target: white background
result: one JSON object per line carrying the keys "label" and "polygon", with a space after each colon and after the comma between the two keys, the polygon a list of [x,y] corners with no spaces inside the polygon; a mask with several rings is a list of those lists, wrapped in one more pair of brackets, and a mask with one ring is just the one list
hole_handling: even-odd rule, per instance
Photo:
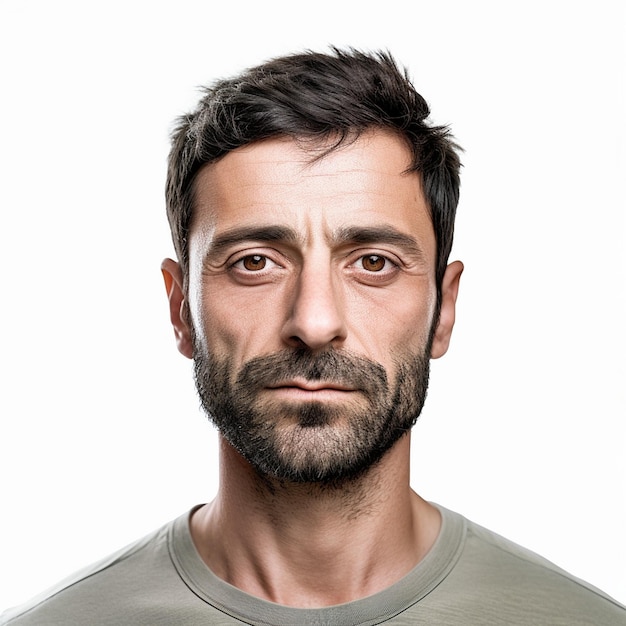
{"label": "white background", "polygon": [[161,258],[172,254],[162,192],[171,120],[194,105],[200,85],[281,53],[335,45],[390,49],[408,67],[418,89],[431,103],[436,123],[449,123],[466,151],[454,257],[466,263],[453,346],[446,358],[434,363],[429,401],[414,432],[413,485],[420,493],[540,553],[626,602],[625,304],[624,139],[624,15],[618,1],[454,2],[209,2],[0,0],[0,86],[1,457],[0,609],[22,601],[63,576],[146,533],[214,494],[216,482],[216,435],[198,409],[189,362],[175,351],[159,269]]}

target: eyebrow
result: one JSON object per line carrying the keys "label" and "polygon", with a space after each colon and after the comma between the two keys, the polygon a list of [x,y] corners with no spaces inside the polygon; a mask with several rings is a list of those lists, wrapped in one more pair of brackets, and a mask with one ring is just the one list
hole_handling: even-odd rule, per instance
{"label": "eyebrow", "polygon": [[226,231],[215,237],[211,243],[210,250],[211,254],[218,254],[231,245],[245,241],[276,242],[295,243],[301,240],[296,231],[288,227],[273,225],[271,226],[247,226],[235,228]]}
{"label": "eyebrow", "polygon": [[[425,257],[423,250],[415,238],[387,225],[364,227],[358,226],[340,227],[333,232],[330,237],[330,243],[334,245],[342,245],[351,243],[360,245],[379,244],[387,244],[399,246],[407,253],[416,257],[421,260]],[[294,244],[302,242],[302,238],[295,230],[289,227],[276,225],[268,226],[246,226],[230,229],[215,237],[210,246],[210,255],[217,255],[232,245],[243,241],[280,242]]]}
{"label": "eyebrow", "polygon": [[387,225],[367,227],[352,226],[339,228],[335,231],[332,236],[333,243],[377,244],[386,244],[395,245],[403,248],[405,252],[422,260],[425,258],[424,251],[415,238],[396,229]]}

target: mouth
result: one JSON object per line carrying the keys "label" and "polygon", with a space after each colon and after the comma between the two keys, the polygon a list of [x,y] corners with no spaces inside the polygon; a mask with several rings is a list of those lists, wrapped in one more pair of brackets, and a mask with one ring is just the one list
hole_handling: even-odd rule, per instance
{"label": "mouth", "polygon": [[275,384],[268,385],[267,389],[280,390],[288,390],[292,389],[296,391],[311,392],[335,391],[340,392],[353,392],[358,390],[353,387],[330,381],[313,381],[300,379],[281,381]]}
{"label": "mouth", "polygon": [[359,389],[340,383],[329,381],[313,381],[301,379],[287,380],[266,386],[266,392],[270,393],[273,397],[282,399],[287,402],[321,402],[325,403],[342,402],[346,400],[351,396],[359,391]]}

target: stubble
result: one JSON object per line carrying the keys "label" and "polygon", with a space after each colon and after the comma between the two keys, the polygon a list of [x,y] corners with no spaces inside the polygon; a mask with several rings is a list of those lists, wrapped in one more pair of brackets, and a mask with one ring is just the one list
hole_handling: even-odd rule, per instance
{"label": "stubble", "polygon": [[[305,349],[290,350],[255,358],[245,363],[234,378],[231,360],[207,354],[196,345],[194,368],[197,389],[204,410],[223,436],[262,476],[282,482],[303,484],[308,483],[323,487],[341,487],[357,479],[376,464],[385,454],[418,421],[426,396],[429,373],[429,345],[420,355],[411,355],[397,360],[394,385],[390,386],[383,366],[369,359],[339,349],[313,353]],[[351,390],[343,402],[287,402],[273,399],[269,388],[295,378],[338,385]]]}

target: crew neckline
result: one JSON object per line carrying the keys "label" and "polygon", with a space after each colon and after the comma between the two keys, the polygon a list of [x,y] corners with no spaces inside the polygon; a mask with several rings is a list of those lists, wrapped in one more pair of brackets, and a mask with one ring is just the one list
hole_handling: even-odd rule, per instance
{"label": "crew neckline", "polygon": [[251,595],[226,582],[217,576],[208,568],[195,548],[189,526],[190,516],[198,507],[175,519],[168,532],[168,548],[172,562],[182,580],[195,595],[218,610],[244,623],[261,626],[278,626],[340,624],[348,626],[380,624],[401,613],[427,595],[446,578],[459,558],[466,537],[466,523],[463,517],[438,505],[434,504],[441,514],[442,522],[439,534],[434,544],[421,561],[404,577],[389,587],[372,595],[347,603],[320,608],[308,609],[283,606]]}

